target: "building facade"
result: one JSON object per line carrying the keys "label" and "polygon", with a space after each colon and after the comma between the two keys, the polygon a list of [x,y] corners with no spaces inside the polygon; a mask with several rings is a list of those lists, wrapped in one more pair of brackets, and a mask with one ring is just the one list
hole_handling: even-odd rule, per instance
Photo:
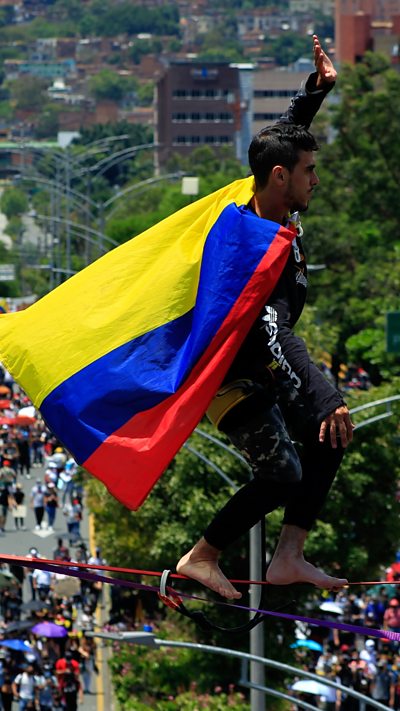
{"label": "building facade", "polygon": [[247,166],[247,152],[252,136],[265,126],[274,122],[287,110],[290,101],[309,74],[309,67],[303,71],[284,71],[276,69],[261,69],[249,64],[202,63],[183,61],[171,63],[158,83],[156,93],[155,141],[159,144],[158,159],[159,167],[164,166],[172,154],[187,156],[198,146],[207,145],[217,150],[222,146],[230,146],[235,155],[243,164]]}
{"label": "building facade", "polygon": [[[361,60],[367,50],[378,51],[388,55],[395,65],[399,61],[398,52],[398,40],[400,33],[400,0],[336,0],[335,9],[335,30],[336,58],[340,63],[347,62],[353,64]],[[397,46],[397,57],[395,50]]]}
{"label": "building facade", "polygon": [[231,146],[239,159],[243,158],[244,146],[250,133],[250,126],[247,114],[249,108],[248,103],[251,98],[251,81],[242,81],[241,72],[252,72],[252,65],[236,65],[223,62],[198,63],[183,60],[171,62],[157,84],[156,95],[156,141],[160,146],[158,157],[160,165],[164,165],[172,154],[177,153],[186,157],[197,147],[206,145],[217,149],[223,146]]}

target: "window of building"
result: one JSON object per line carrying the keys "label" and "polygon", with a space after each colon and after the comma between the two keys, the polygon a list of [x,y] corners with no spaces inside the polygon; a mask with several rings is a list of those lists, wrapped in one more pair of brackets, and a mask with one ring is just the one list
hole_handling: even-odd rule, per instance
{"label": "window of building", "polygon": [[184,99],[189,100],[193,99],[208,100],[212,99],[217,100],[225,100],[234,101],[234,94],[226,89],[177,89],[172,92],[172,99]]}
{"label": "window of building", "polygon": [[254,90],[254,98],[286,98],[291,97],[295,95],[298,89],[290,90],[292,89],[265,89],[263,90]]}
{"label": "window of building", "polygon": [[226,135],[218,136],[209,135],[207,136],[192,135],[190,136],[177,136],[172,140],[173,145],[183,146],[184,145],[194,145],[205,144],[218,146],[219,145],[225,145],[234,143],[232,137]]}
{"label": "window of building", "polygon": [[187,114],[182,112],[172,113],[172,121],[175,122],[179,122],[186,121],[187,119]]}
{"label": "window of building", "polygon": [[253,118],[254,121],[273,121],[279,119],[282,114],[280,113],[272,113],[266,112],[264,113],[254,113]]}
{"label": "window of building", "polygon": [[229,122],[233,122],[233,115],[230,113],[226,112],[222,112],[220,113],[219,114],[219,119],[220,121]]}

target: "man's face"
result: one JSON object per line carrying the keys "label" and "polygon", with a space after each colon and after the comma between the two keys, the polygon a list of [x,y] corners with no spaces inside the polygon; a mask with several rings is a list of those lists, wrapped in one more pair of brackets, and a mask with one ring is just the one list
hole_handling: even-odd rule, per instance
{"label": "man's face", "polygon": [[319,179],[315,171],[316,156],[314,151],[299,151],[299,159],[291,173],[289,173],[289,179],[286,194],[285,196],[288,208],[290,212],[299,211],[306,211],[314,188],[319,183]]}

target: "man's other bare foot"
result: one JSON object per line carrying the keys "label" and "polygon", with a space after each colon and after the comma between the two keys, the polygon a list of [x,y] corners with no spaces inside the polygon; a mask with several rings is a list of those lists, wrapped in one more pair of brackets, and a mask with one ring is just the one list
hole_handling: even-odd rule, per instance
{"label": "man's other bare foot", "polygon": [[228,599],[238,599],[242,596],[240,592],[236,590],[220,569],[218,564],[218,560],[213,558],[202,558],[196,555],[196,547],[180,559],[176,567],[177,572],[199,582],[213,591]]}
{"label": "man's other bare foot", "polygon": [[276,585],[285,585],[293,583],[306,582],[310,583],[319,588],[328,589],[334,589],[341,588],[348,584],[348,580],[330,576],[321,571],[301,557],[296,559],[279,556],[278,558],[274,558],[268,568],[266,576],[267,582]]}

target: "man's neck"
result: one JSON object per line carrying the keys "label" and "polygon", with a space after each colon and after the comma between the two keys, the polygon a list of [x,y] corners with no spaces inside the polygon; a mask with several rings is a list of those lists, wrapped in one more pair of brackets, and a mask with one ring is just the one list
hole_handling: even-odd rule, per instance
{"label": "man's neck", "polygon": [[255,213],[261,218],[270,220],[279,224],[285,224],[288,213],[286,208],[282,205],[278,205],[273,201],[266,200],[264,195],[262,199],[256,192],[251,201],[251,205]]}

